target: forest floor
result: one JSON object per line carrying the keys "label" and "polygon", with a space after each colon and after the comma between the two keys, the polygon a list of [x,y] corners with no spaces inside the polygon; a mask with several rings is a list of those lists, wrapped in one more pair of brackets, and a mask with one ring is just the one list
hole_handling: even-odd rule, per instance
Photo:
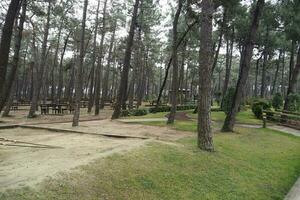
{"label": "forest floor", "polygon": [[[253,119],[250,112],[239,114],[239,121],[247,121],[247,127],[236,127],[235,134],[225,134],[220,132],[222,112],[212,113],[213,119],[220,119],[213,122],[215,153],[209,153],[198,150],[196,146],[196,117],[191,111],[187,111],[190,120],[177,120],[173,126],[165,126],[165,113],[150,114],[136,119],[136,117],[124,118],[118,121],[100,120],[82,121],[79,127],[72,128],[70,122],[60,121],[60,123],[45,123],[37,124],[20,120],[20,127],[13,129],[0,129],[0,137],[42,144],[64,147],[47,149],[0,146],[0,199],[137,199],[265,199],[283,199],[297,179],[300,173],[300,138],[276,130],[256,128],[262,124],[259,120]],[[135,123],[123,123],[127,120]]]}

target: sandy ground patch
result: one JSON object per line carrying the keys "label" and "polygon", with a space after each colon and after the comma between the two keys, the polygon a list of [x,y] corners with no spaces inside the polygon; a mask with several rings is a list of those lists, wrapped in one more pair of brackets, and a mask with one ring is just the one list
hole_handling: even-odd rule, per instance
{"label": "sandy ground patch", "polygon": [[[40,115],[38,111],[37,113],[37,117],[35,118],[30,118],[32,119],[27,118],[28,111],[29,107],[28,109],[24,109],[10,112],[11,116],[9,117],[1,117],[0,120],[0,127],[3,126],[14,124],[32,124],[51,123],[55,123],[67,121],[71,121],[73,118],[73,114],[67,113],[63,115],[55,115],[51,114],[47,115]],[[87,108],[83,108],[81,109],[80,120],[105,119],[110,118],[112,113],[112,109],[110,108],[105,108],[104,110],[100,110],[100,112],[99,116],[95,116],[94,113],[95,112],[87,113]]]}
{"label": "sandy ground patch", "polygon": [[80,126],[76,127],[72,127],[70,123],[61,123],[49,124],[31,125],[35,127],[48,128],[54,128],[60,130],[67,130],[82,131],[87,133],[100,134],[120,135],[127,136],[145,137],[154,139],[165,140],[176,140],[191,135],[191,133],[179,131],[166,127],[147,126],[145,125],[135,124],[123,123],[118,121],[114,121],[106,119],[107,120],[102,120],[88,121],[80,122]]}
{"label": "sandy ground patch", "polygon": [[18,128],[16,129],[12,129],[0,130],[0,137],[22,141],[42,144],[59,146],[64,148],[47,149],[24,147],[0,146],[0,190],[2,190],[24,186],[30,186],[41,181],[46,177],[53,176],[58,172],[65,172],[77,166],[87,164],[91,161],[98,158],[104,157],[113,153],[122,152],[127,151],[145,144],[148,140],[132,139],[112,139],[99,136],[91,135],[70,134],[51,132],[44,130],[35,130]]}
{"label": "sandy ground patch", "polygon": [[[80,165],[87,164],[93,160],[99,158],[104,157],[113,153],[125,152],[132,149],[139,147],[149,141],[160,140],[169,143],[180,138],[193,135],[191,133],[178,131],[165,127],[148,126],[136,124],[128,124],[116,121],[106,120],[99,120],[95,121],[88,121],[80,122],[80,127],[72,127],[70,122],[66,123],[35,124],[29,126],[33,126],[39,129],[26,128],[0,129],[0,137],[19,141],[49,145],[58,146],[63,148],[40,148],[24,147],[6,146],[0,145],[0,191],[6,189],[33,185],[41,181],[47,177],[52,177],[59,172],[66,172]],[[105,137],[100,134],[120,135],[147,138],[149,139],[136,139],[130,138],[124,139],[120,139],[112,137]],[[84,133],[65,132],[64,130],[80,131]],[[48,131],[47,128],[55,129],[57,131]]]}

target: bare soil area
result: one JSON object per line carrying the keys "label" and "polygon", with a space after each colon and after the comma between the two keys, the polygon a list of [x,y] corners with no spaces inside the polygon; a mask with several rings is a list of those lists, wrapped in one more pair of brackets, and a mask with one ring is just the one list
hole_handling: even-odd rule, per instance
{"label": "bare soil area", "polygon": [[[91,135],[56,133],[44,130],[36,130],[17,128],[18,129],[0,130],[0,136],[9,139],[13,139],[19,141],[58,146],[62,148],[37,148],[17,146],[6,146],[0,145],[0,190],[34,184],[49,176],[53,176],[58,172],[67,171],[77,166],[86,164],[95,159],[103,157],[114,153],[126,151],[144,144],[148,140],[132,139],[112,139],[99,136]],[[17,142],[15,145],[19,145]]]}
{"label": "bare soil area", "polygon": [[70,123],[61,123],[30,125],[30,127],[42,128],[47,129],[47,128],[56,129],[57,131],[61,130],[74,131],[81,131],[87,133],[97,134],[101,134],[115,136],[122,135],[120,136],[143,137],[162,140],[176,140],[190,135],[191,133],[184,132],[175,130],[167,127],[163,127],[149,126],[137,124],[124,123],[107,119],[106,120],[102,120],[86,121],[80,122],[80,126],[76,127],[72,127]]}
{"label": "bare soil area", "polygon": [[[115,153],[122,153],[141,146],[154,139],[164,140],[168,142],[190,135],[190,133],[177,131],[168,128],[130,124],[108,120],[99,120],[95,121],[87,121],[81,122],[79,127],[72,128],[70,123],[61,123],[39,124],[31,125],[37,129],[26,128],[0,129],[0,138],[2,138],[24,142],[38,144],[55,146],[61,148],[42,148],[24,147],[23,144],[6,142],[6,144],[20,145],[22,146],[10,146],[0,145],[0,190],[13,189],[18,187],[34,185],[46,178],[55,176],[60,172],[66,172],[79,166],[87,164],[92,161]],[[103,136],[103,134],[113,135],[134,136],[147,138],[149,139],[136,139],[132,138],[120,139],[113,137]],[[66,132],[65,130],[81,131],[83,134],[71,132]],[[55,131],[49,131],[47,128],[55,129]]]}
{"label": "bare soil area", "polygon": [[[9,117],[1,117],[0,120],[0,127],[9,125],[14,124],[34,124],[51,123],[68,122],[72,121],[73,117],[73,114],[67,113],[63,115],[56,115],[52,114],[46,115],[40,115],[38,111],[37,113],[37,117],[33,118],[27,118],[28,110],[29,112],[29,107],[27,108],[14,111],[11,111]],[[103,110],[101,110],[99,116],[95,116],[92,111],[92,113],[87,113],[87,109],[82,107],[80,116],[80,120],[85,120],[106,119],[110,117],[112,112],[111,108],[107,108]]]}

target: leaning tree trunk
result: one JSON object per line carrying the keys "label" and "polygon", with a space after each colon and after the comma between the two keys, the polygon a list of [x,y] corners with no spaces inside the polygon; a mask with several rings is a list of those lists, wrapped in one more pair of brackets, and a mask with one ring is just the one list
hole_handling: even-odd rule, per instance
{"label": "leaning tree trunk", "polygon": [[289,84],[288,91],[287,89],[287,94],[284,105],[284,110],[288,110],[289,104],[290,104],[289,99],[289,95],[295,93],[296,91],[296,87],[297,81],[300,71],[300,46],[298,49],[296,65],[295,66],[293,69],[291,77]]}
{"label": "leaning tree trunk", "polygon": [[2,95],[1,93],[2,98],[0,98],[0,112],[1,112],[6,103],[7,100],[10,95],[12,86],[14,81],[16,80],[17,69],[19,64],[19,53],[20,51],[22,38],[23,28],[25,20],[26,14],[27,0],[23,0],[22,3],[22,11],[19,22],[16,36],[15,37],[15,41],[14,54],[12,62],[11,70],[9,75],[7,81],[5,81],[4,90],[3,88]]}
{"label": "leaning tree trunk", "polygon": [[79,124],[80,108],[80,104],[82,93],[83,78],[82,73],[83,69],[84,51],[84,42],[85,36],[86,18],[87,12],[88,0],[84,0],[83,15],[82,20],[81,33],[80,48],[80,52],[79,56],[78,63],[77,77],[75,85],[76,85],[75,90],[75,109],[74,113],[72,126],[78,126]]}
{"label": "leaning tree trunk", "polygon": [[169,124],[173,124],[175,119],[176,109],[177,105],[178,83],[178,63],[177,46],[178,38],[177,40],[178,31],[177,29],[179,18],[183,4],[183,0],[179,0],[178,5],[178,7],[174,17],[173,26],[173,34],[172,53],[172,59],[173,69],[172,84],[171,103],[171,110],[168,119],[167,123]]}
{"label": "leaning tree trunk", "polygon": [[7,68],[9,56],[10,47],[13,29],[14,23],[14,21],[17,15],[18,11],[20,7],[20,0],[11,0],[5,19],[4,25],[3,25],[1,38],[0,49],[0,99],[4,98],[6,96],[2,96],[2,93],[5,88],[4,87],[6,78]]}
{"label": "leaning tree trunk", "polygon": [[[165,71],[165,75],[162,83],[160,87],[158,97],[156,101],[156,109],[160,104],[162,95],[167,82],[169,71],[170,67],[171,67],[173,55],[171,55],[171,56],[166,67]],[[196,19],[192,24],[189,25],[187,29],[184,33],[179,40],[177,44],[177,48],[176,46],[177,49],[181,44],[187,35],[198,22]]]}
{"label": "leaning tree trunk", "polygon": [[243,92],[246,88],[246,84],[250,68],[250,62],[252,57],[255,38],[256,34],[259,24],[259,20],[264,4],[264,0],[258,0],[255,9],[252,14],[251,25],[250,24],[249,34],[246,39],[245,48],[244,46],[243,51],[241,57],[240,69],[239,76],[232,102],[232,104],[230,110],[226,116],[222,130],[222,131],[227,132],[233,131],[234,123],[235,125],[235,120],[242,98]]}
{"label": "leaning tree trunk", "polygon": [[38,105],[39,98],[40,92],[41,89],[44,76],[44,70],[46,63],[46,59],[47,55],[46,54],[47,48],[47,44],[49,32],[50,22],[50,18],[51,2],[48,3],[47,16],[47,20],[44,32],[42,48],[41,61],[38,71],[38,74],[36,74],[37,78],[33,89],[33,95],[32,97],[30,109],[28,114],[28,118],[32,118],[35,117],[35,112]]}
{"label": "leaning tree trunk", "polygon": [[132,16],[130,28],[129,33],[127,40],[126,48],[125,52],[123,68],[121,75],[121,77],[119,89],[116,102],[114,111],[112,117],[112,119],[116,119],[120,117],[122,104],[127,93],[128,76],[132,51],[133,42],[135,29],[138,15],[138,9],[140,0],[135,0],[135,2]]}
{"label": "leaning tree trunk", "polygon": [[200,33],[200,40],[199,63],[199,89],[198,112],[198,147],[203,150],[208,151],[214,151],[213,143],[213,139],[211,127],[211,101],[212,79],[212,56],[213,51],[212,46],[212,21],[214,9],[212,0],[202,0],[201,24]]}

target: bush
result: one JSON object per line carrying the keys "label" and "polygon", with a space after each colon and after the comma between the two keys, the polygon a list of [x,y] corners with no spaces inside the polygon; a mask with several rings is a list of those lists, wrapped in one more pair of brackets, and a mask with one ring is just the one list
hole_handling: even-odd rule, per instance
{"label": "bush", "polygon": [[252,107],[252,111],[256,117],[256,118],[261,119],[262,119],[263,114],[263,110],[270,110],[271,107],[269,103],[268,102],[268,101],[261,99],[262,100],[258,100],[253,103]]}
{"label": "bush", "polygon": [[[165,112],[169,112],[171,110],[171,106],[158,106],[160,107],[155,108],[157,107],[153,107],[149,108],[149,113]],[[187,110],[195,109],[196,107],[196,105],[192,104],[190,105],[180,105],[176,107],[178,108],[176,108],[178,111]]]}
{"label": "bush", "polygon": [[272,100],[272,104],[273,108],[277,110],[278,109],[283,106],[283,98],[281,94],[280,93],[276,93],[273,98]]}
{"label": "bush", "polygon": [[146,109],[135,109],[131,111],[130,110],[130,115],[135,116],[140,116],[147,115],[147,113],[148,113]]}
{"label": "bush", "polygon": [[121,117],[125,117],[130,116],[130,112],[127,110],[122,110],[120,115]]}
{"label": "bush", "polygon": [[153,107],[149,108],[149,112],[151,113],[164,112],[169,112],[171,108],[170,106],[158,106],[160,107],[155,108],[157,107]]}
{"label": "bush", "polygon": [[230,111],[232,104],[233,97],[235,92],[235,88],[231,88],[233,87],[229,88],[225,96],[224,97],[223,102],[221,106],[221,108],[226,114]]}
{"label": "bush", "polygon": [[300,111],[300,95],[296,94],[290,94],[288,97],[288,111],[292,111],[292,112],[296,111]]}

